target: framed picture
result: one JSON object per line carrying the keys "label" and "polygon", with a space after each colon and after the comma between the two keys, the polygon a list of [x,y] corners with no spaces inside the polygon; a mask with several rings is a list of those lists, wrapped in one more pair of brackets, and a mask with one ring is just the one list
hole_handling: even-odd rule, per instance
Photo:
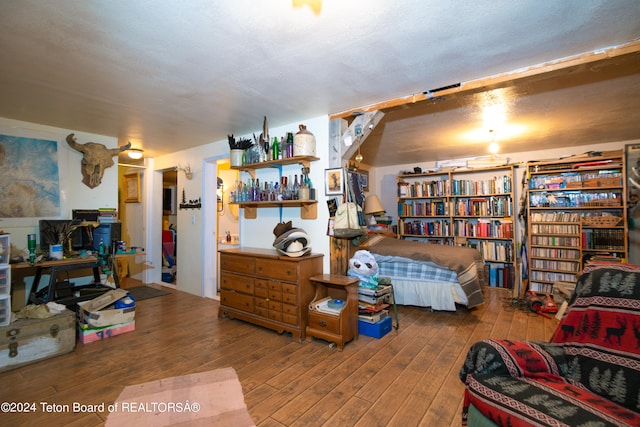
{"label": "framed picture", "polygon": [[359,176],[359,180],[361,184],[363,192],[364,191],[369,191],[369,172],[365,170],[360,169],[356,172]]}
{"label": "framed picture", "polygon": [[141,201],[140,194],[140,175],[141,174],[137,173],[130,174],[124,175],[124,188],[125,194],[124,203],[138,203]]}
{"label": "framed picture", "polygon": [[344,170],[341,168],[334,168],[332,169],[325,169],[325,175],[324,179],[325,183],[325,195],[339,195],[344,193]]}

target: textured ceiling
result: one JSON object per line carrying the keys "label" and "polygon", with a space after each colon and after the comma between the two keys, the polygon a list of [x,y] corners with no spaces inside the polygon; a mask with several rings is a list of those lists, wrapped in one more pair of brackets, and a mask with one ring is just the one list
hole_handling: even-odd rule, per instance
{"label": "textured ceiling", "polygon": [[[272,127],[294,123],[307,118],[336,113],[453,84],[466,82],[640,40],[640,4],[635,0],[570,0],[558,2],[494,0],[490,2],[405,0],[400,2],[323,0],[318,15],[308,7],[293,7],[290,0],[251,1],[99,0],[12,1],[0,0],[0,64],[0,116],[80,131],[117,137],[121,145],[129,141],[152,156],[226,139],[228,133],[243,135],[258,131],[266,114]],[[420,103],[390,111],[363,148],[365,162],[374,166],[486,154],[486,127],[481,118],[483,106],[503,99],[508,108],[507,122],[497,135],[504,151],[525,151],[552,146],[576,145],[639,138],[640,59],[636,53],[612,67],[583,67],[584,83],[575,79],[572,72],[554,79],[531,78],[489,92],[465,91],[445,96],[444,100]]]}

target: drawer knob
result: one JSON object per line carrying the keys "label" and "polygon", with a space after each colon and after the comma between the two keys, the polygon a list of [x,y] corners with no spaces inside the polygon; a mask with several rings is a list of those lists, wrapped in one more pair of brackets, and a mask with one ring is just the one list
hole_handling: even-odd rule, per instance
{"label": "drawer knob", "polygon": [[323,320],[322,319],[319,323],[320,326],[322,327],[326,327],[327,325],[327,323]]}

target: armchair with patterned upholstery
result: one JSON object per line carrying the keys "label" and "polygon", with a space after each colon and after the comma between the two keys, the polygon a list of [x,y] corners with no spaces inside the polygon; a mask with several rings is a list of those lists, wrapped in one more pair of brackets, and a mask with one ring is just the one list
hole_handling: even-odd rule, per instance
{"label": "armchair with patterned upholstery", "polygon": [[513,426],[640,426],[640,267],[626,264],[593,263],[587,266],[579,277],[576,289],[569,302],[569,308],[557,327],[549,343],[487,339],[474,344],[470,349],[459,377],[466,385],[462,424]]}

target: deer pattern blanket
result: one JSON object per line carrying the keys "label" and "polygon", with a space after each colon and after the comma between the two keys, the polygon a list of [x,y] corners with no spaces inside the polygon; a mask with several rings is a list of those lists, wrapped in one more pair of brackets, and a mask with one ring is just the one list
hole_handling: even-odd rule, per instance
{"label": "deer pattern blanket", "polygon": [[567,313],[556,329],[550,343],[486,340],[474,344],[469,351],[464,365],[460,372],[460,378],[467,386],[465,393],[465,408],[472,404],[486,416],[501,425],[566,425],[577,426],[614,425],[619,426],[640,425],[640,267],[616,264],[594,264],[586,267],[579,279]]}

